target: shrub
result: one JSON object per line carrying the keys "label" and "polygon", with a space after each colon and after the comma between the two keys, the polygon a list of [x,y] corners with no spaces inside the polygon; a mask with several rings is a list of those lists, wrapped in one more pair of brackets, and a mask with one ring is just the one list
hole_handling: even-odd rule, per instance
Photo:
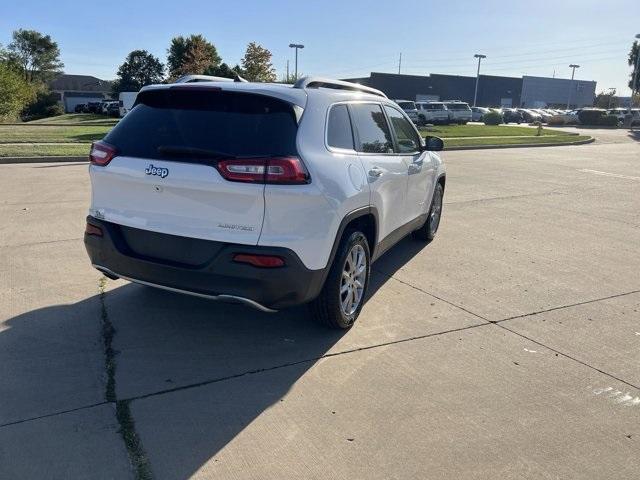
{"label": "shrub", "polygon": [[599,125],[606,126],[617,126],[619,122],[618,117],[614,115],[606,115],[601,117],[599,121]]}
{"label": "shrub", "polygon": [[601,122],[601,117],[605,116],[606,112],[603,110],[583,110],[579,112],[578,117],[582,125],[590,125],[592,126],[597,125],[601,125],[600,120]]}
{"label": "shrub", "polygon": [[35,93],[32,87],[23,79],[21,75],[6,64],[0,63],[0,121],[12,121],[16,120],[26,104],[33,100]]}
{"label": "shrub", "polygon": [[31,103],[23,110],[22,115],[23,120],[27,121],[42,118],[60,115],[64,114],[64,109],[58,100],[58,94],[55,93],[48,90],[43,89],[37,92],[35,101]]}
{"label": "shrub", "polygon": [[496,112],[492,111],[490,112],[485,114],[482,118],[483,121],[485,125],[498,125],[502,123],[503,123],[503,119],[502,115]]}

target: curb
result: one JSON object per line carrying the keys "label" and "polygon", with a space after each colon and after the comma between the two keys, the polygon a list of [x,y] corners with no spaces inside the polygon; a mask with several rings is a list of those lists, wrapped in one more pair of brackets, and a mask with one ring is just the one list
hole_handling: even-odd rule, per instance
{"label": "curb", "polygon": [[88,156],[56,156],[34,157],[0,157],[0,165],[5,164],[41,163],[66,162],[88,162]]}
{"label": "curb", "polygon": [[567,146],[582,145],[592,143],[596,140],[594,137],[587,138],[589,139],[563,143],[549,143],[527,144],[492,145],[464,146],[459,146],[447,147],[445,146],[444,151],[466,150],[500,149],[517,148],[531,148],[544,147]]}

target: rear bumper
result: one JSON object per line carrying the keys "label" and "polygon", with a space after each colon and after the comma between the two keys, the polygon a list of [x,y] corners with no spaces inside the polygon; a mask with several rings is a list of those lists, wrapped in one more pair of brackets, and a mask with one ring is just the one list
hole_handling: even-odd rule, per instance
{"label": "rear bumper", "polygon": [[[265,247],[200,240],[125,227],[88,216],[86,222],[102,229],[102,236],[85,234],[84,241],[92,265],[109,276],[117,276],[132,281],[178,292],[216,299],[242,302],[263,310],[275,310],[308,302],[318,295],[324,281],[326,270],[308,270],[293,250],[277,247]],[[276,268],[261,268],[232,261],[236,253],[275,255],[284,259],[286,265]],[[170,260],[161,254],[170,250]]]}

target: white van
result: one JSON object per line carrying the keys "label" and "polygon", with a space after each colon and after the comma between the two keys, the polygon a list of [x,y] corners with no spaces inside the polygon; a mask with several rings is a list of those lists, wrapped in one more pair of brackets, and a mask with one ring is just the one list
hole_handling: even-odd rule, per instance
{"label": "white van", "polygon": [[119,107],[120,117],[123,117],[132,109],[137,97],[138,92],[120,92],[119,97]]}

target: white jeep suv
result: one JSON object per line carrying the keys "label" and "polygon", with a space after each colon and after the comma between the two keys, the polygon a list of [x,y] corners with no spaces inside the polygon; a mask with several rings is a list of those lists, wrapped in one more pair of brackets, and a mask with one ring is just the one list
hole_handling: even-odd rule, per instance
{"label": "white jeep suv", "polygon": [[442,150],[442,141],[435,136],[422,139],[407,115],[381,92],[358,84],[308,77],[292,85],[237,82],[202,82],[147,86],[139,92],[134,109],[101,141],[93,143],[90,155],[91,202],[84,240],[92,265],[111,279],[119,278],[182,293],[247,304],[266,312],[309,302],[315,318],[334,328],[349,328],[359,315],[367,290],[371,263],[409,233],[426,242],[433,238],[439,226],[445,182],[444,164],[432,150]]}

